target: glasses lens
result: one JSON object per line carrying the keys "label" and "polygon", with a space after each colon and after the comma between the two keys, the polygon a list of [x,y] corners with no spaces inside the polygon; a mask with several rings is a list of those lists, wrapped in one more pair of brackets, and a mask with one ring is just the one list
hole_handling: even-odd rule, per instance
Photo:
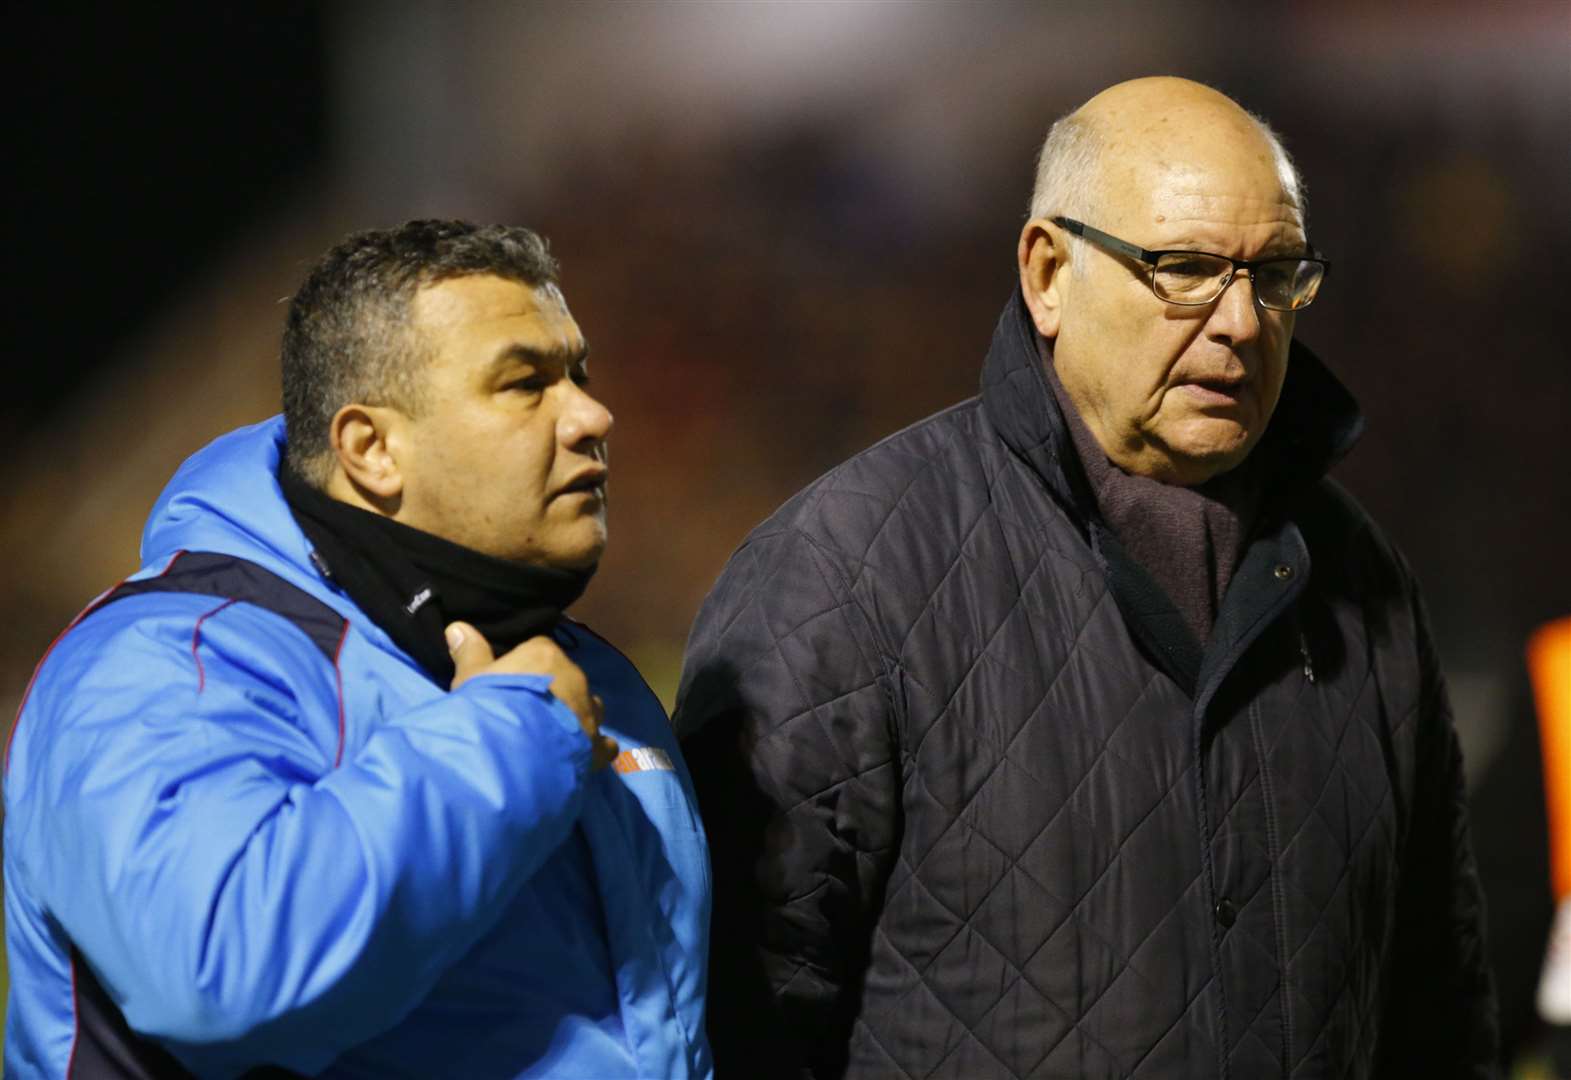
{"label": "glasses lens", "polygon": [[1153,288],[1159,298],[1179,304],[1204,304],[1218,296],[1228,280],[1233,265],[1227,260],[1203,253],[1174,252],[1161,255],[1156,262],[1153,273]]}
{"label": "glasses lens", "polygon": [[1318,261],[1302,259],[1283,259],[1263,263],[1254,271],[1254,286],[1261,305],[1272,309],[1288,311],[1297,310],[1307,306],[1314,300],[1324,276],[1324,265]]}

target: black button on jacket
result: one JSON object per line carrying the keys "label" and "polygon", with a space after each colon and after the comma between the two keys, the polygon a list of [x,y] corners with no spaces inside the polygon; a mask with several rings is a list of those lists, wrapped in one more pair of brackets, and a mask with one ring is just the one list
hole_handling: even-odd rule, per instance
{"label": "black button on jacket", "polygon": [[1490,1075],[1497,1041],[1456,735],[1419,598],[1404,562],[1355,502],[1324,475],[1362,428],[1353,400],[1312,355],[1295,343],[1279,409],[1256,453],[1269,456],[1270,494],[1202,653],[1163,594],[1102,525],[1040,365],[1032,326],[1017,296],[1002,317],[984,368],[982,393],[862,452],[800,493],[751,534],[721,575],[692,632],[676,716],[709,830],[715,881],[709,1025],[719,1076],[990,1077],[1466,1077]]}

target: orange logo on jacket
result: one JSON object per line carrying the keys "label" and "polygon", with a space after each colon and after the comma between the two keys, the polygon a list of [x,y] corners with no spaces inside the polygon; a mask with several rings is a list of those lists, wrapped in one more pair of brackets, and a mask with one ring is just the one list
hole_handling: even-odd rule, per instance
{"label": "orange logo on jacket", "polygon": [[628,773],[659,770],[672,771],[674,767],[668,753],[662,749],[653,747],[643,747],[622,751],[612,762],[613,769],[619,773]]}

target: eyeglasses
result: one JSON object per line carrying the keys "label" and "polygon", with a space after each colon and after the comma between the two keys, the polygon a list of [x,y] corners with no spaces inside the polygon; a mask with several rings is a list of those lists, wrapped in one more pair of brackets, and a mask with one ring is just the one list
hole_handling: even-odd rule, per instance
{"label": "eyeglasses", "polygon": [[1220,297],[1239,270],[1248,272],[1257,302],[1268,310],[1295,311],[1311,305],[1331,265],[1312,251],[1303,256],[1274,257],[1256,260],[1239,260],[1217,254],[1188,250],[1147,250],[1070,218],[1058,216],[1052,222],[1102,248],[1132,258],[1150,267],[1150,284],[1155,295],[1168,303],[1190,306],[1205,305]]}

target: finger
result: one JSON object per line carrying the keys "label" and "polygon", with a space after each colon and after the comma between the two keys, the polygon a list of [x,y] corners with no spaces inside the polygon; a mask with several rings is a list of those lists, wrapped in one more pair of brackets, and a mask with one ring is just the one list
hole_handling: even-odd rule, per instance
{"label": "finger", "polygon": [[471,625],[462,621],[449,624],[444,632],[455,669],[455,674],[451,684],[453,690],[479,671],[493,662],[494,656],[487,640]]}

